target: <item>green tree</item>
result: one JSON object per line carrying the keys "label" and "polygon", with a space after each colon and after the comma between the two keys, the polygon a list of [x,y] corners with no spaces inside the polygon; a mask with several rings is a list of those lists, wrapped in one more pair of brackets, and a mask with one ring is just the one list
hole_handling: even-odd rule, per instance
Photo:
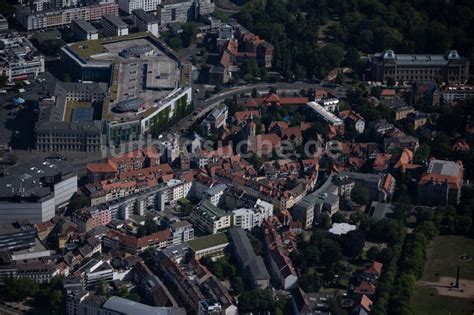
{"label": "green tree", "polygon": [[351,192],[351,200],[360,205],[366,205],[369,203],[370,199],[369,191],[366,187],[359,185],[355,185]]}
{"label": "green tree", "polygon": [[192,23],[187,23],[183,24],[182,29],[182,31],[180,35],[182,41],[183,47],[187,48],[189,46],[194,44],[196,40],[196,35],[198,32],[197,28],[195,24],[191,22]]}
{"label": "green tree", "polygon": [[248,82],[253,82],[257,79],[256,78],[260,76],[260,70],[257,63],[255,59],[251,58],[249,58],[244,61],[240,67],[240,69],[243,75],[244,80]]}
{"label": "green tree", "polygon": [[365,244],[365,240],[364,233],[359,230],[355,230],[349,232],[341,237],[341,246],[343,254],[349,257],[356,257],[361,254]]}
{"label": "green tree", "polygon": [[1,88],[5,87],[5,86],[8,82],[8,77],[4,75],[0,75],[0,86]]}
{"label": "green tree", "polygon": [[85,208],[90,206],[90,200],[83,194],[79,192],[75,192],[71,198],[67,207],[67,214],[70,215],[74,212],[80,209]]}
{"label": "green tree", "polygon": [[7,299],[11,301],[20,301],[28,297],[32,297],[39,291],[39,286],[37,282],[28,278],[5,278],[5,290],[4,292]]}
{"label": "green tree", "polygon": [[247,291],[243,292],[239,298],[238,307],[239,313],[262,312],[266,311],[270,312],[274,311],[275,307],[274,302],[272,295],[272,291],[269,289],[253,289],[255,290]]}
{"label": "green tree", "polygon": [[307,292],[318,292],[322,286],[322,282],[318,274],[305,274],[299,278],[299,284],[304,291]]}
{"label": "green tree", "polygon": [[413,159],[415,163],[425,163],[430,159],[431,155],[431,146],[425,143],[423,144],[421,144],[415,153]]}
{"label": "green tree", "polygon": [[231,285],[234,295],[238,295],[242,293],[244,290],[244,285],[241,277],[237,276],[231,279]]}

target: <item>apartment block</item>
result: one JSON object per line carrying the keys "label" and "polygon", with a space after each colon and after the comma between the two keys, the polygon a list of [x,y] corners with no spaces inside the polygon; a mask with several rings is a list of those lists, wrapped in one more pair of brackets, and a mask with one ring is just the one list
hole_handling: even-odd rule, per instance
{"label": "apartment block", "polygon": [[136,10],[142,10],[147,12],[151,11],[155,11],[157,10],[157,6],[159,5],[161,1],[159,0],[118,0],[119,8],[123,11],[129,14]]}
{"label": "apartment block", "polygon": [[79,41],[90,40],[96,40],[99,38],[98,34],[98,30],[94,27],[88,22],[82,19],[75,19],[77,20],[73,20],[71,25],[71,29],[74,34],[75,38]]}
{"label": "apartment block", "polygon": [[101,20],[101,24],[103,27],[103,31],[105,36],[109,37],[120,36],[125,36],[129,34],[128,26],[120,17],[112,15],[104,15]]}
{"label": "apartment block", "polygon": [[193,224],[200,229],[211,234],[215,234],[220,231],[227,229],[231,226],[231,214],[227,213],[223,210],[215,206],[209,201],[202,201],[198,208],[191,213],[190,219]]}
{"label": "apartment block", "polygon": [[98,3],[86,6],[82,6],[70,7],[62,9],[57,9],[33,11],[26,7],[22,6],[17,6],[16,17],[17,22],[23,26],[28,31],[53,27],[58,27],[71,24],[73,20],[80,19],[87,21],[95,21],[101,19],[103,15],[113,15],[117,16],[119,7],[118,4],[113,1],[108,0],[106,1],[102,1]]}
{"label": "apartment block", "polygon": [[[147,31],[154,35],[154,36],[159,37],[159,21],[157,17],[147,12],[145,12],[149,10],[140,9],[136,9],[132,11],[134,20],[136,26],[140,32],[147,32]],[[156,10],[156,5],[155,8]]]}

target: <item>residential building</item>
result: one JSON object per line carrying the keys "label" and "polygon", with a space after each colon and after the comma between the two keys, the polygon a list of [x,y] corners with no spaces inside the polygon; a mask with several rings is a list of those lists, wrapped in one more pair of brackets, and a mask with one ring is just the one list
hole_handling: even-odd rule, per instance
{"label": "residential building", "polygon": [[391,199],[395,190],[395,180],[391,174],[383,174],[385,173],[374,174],[351,172],[347,172],[345,171],[340,173],[341,176],[346,176],[350,179],[354,181],[356,185],[360,185],[365,187],[369,192],[370,200],[374,201],[384,201],[388,199]]}
{"label": "residential building", "polygon": [[172,171],[168,164],[159,165],[159,155],[157,149],[151,146],[144,149],[140,149],[109,158],[105,162],[89,163],[87,165],[88,183],[96,183],[113,178],[127,178],[133,175],[133,171],[139,171],[142,175],[145,168],[157,167],[165,174],[170,174]]}
{"label": "residential building", "polygon": [[171,231],[167,229],[149,235],[138,238],[115,230],[111,230],[107,232],[103,240],[104,242],[104,246],[111,249],[124,251],[133,254],[137,254],[142,252],[148,248],[164,248],[168,246],[171,240]]}
{"label": "residential building", "polygon": [[94,27],[88,22],[82,19],[77,19],[73,20],[71,25],[71,29],[76,39],[76,40],[80,41],[87,40],[97,40],[99,37],[98,30]]}
{"label": "residential building", "polygon": [[224,184],[217,184],[203,192],[202,197],[203,200],[209,200],[211,204],[217,207],[221,206],[224,202],[224,194],[228,187]]}
{"label": "residential building", "polygon": [[19,163],[4,170],[4,176],[0,178],[0,223],[9,223],[23,220],[27,220],[31,223],[39,223],[47,221],[53,218],[55,214],[55,210],[66,206],[73,194],[77,192],[78,187],[77,185],[78,179],[74,169],[71,164],[63,160],[57,159],[46,159],[40,163],[38,160]]}
{"label": "residential building", "polygon": [[3,224],[0,224],[0,251],[5,250],[13,251],[23,249],[27,249],[35,245],[36,234],[36,230],[32,226],[28,225],[22,225],[18,223],[7,223]]}
{"label": "residential building", "polygon": [[411,125],[415,130],[427,124],[428,116],[424,113],[417,111],[408,114],[407,118]]}
{"label": "residential building", "polygon": [[249,281],[249,285],[253,287],[262,289],[267,288],[270,284],[270,276],[261,256],[257,256],[254,251],[249,239],[244,230],[239,228],[233,228],[229,230],[229,236],[232,241],[232,246],[233,252],[236,258],[236,264],[242,273],[243,277]]}
{"label": "residential building", "polygon": [[219,258],[224,256],[224,252],[225,248],[229,245],[229,241],[227,237],[224,233],[216,233],[216,234],[204,236],[188,241],[187,243],[192,254],[195,259],[199,260],[205,256],[215,260]]}
{"label": "residential building", "polygon": [[449,105],[453,105],[461,101],[474,97],[474,85],[469,85],[460,84],[458,85],[447,85],[434,91],[432,105],[437,106],[442,104]]}
{"label": "residential building", "polygon": [[231,226],[231,213],[227,213],[223,210],[215,206],[209,201],[203,201],[191,214],[190,219],[193,224],[200,229],[211,234],[215,234],[220,231],[227,229]]}
{"label": "residential building", "polygon": [[36,78],[41,73],[45,72],[44,56],[41,55],[27,38],[15,33],[6,33],[0,35],[0,41],[2,44],[0,48],[0,74],[7,77],[8,81],[19,80],[25,80],[29,78]]}
{"label": "residential building", "polygon": [[[140,32],[149,32],[155,36],[159,38],[159,21],[156,16],[146,12],[147,11],[153,11],[157,9],[155,4],[152,10],[148,10],[141,8],[137,9],[133,9],[133,15],[134,21],[136,26]],[[155,0],[151,1],[144,1],[147,2],[154,2]],[[127,3],[133,3],[131,1]],[[129,0],[124,0],[127,1]],[[120,5],[120,0],[119,3]]]}
{"label": "residential building", "polygon": [[84,280],[85,287],[92,288],[98,285],[100,281],[104,281],[107,283],[113,280],[113,274],[114,270],[112,266],[108,262],[95,259],[93,259],[88,262],[79,268],[75,273],[81,276]]}
{"label": "residential building", "polygon": [[120,10],[124,11],[125,13],[130,14],[134,11],[137,10],[142,10],[146,12],[152,11],[156,11],[158,6],[160,2],[160,0],[119,0],[118,2]]}
{"label": "residential building", "polygon": [[426,171],[422,176],[418,184],[417,199],[420,204],[435,206],[446,206],[451,205],[456,206],[460,201],[461,193],[463,182],[463,175],[464,169],[462,163],[459,161],[455,162],[451,161],[432,159],[430,161]]}
{"label": "residential building", "polygon": [[355,130],[359,133],[363,133],[365,128],[365,121],[363,117],[359,114],[356,112],[352,110],[347,110],[339,112],[339,117],[342,119],[347,123],[347,121],[348,121],[354,125]]}
{"label": "residential building", "polygon": [[446,55],[422,54],[417,55],[405,54],[397,54],[392,50],[386,50],[386,51],[368,56],[370,65],[369,76],[372,81],[386,82],[388,78],[401,82],[426,82],[433,81],[440,76],[445,82],[454,83],[462,83],[466,82],[469,76],[469,67],[470,63],[468,59],[459,55],[457,51],[453,50],[449,51]]}
{"label": "residential building", "polygon": [[214,12],[214,2],[211,0],[162,0],[158,5],[157,10],[159,19],[162,25],[166,26],[170,24],[177,23],[185,23],[189,21],[196,20],[201,16]]}
{"label": "residential building", "polygon": [[83,19],[86,21],[93,21],[100,20],[103,15],[113,15],[118,16],[119,5],[112,0],[104,0],[91,5],[70,7],[67,8],[42,10],[34,11],[25,6],[17,6],[16,15],[15,15],[17,22],[23,26],[28,31],[61,26],[68,25],[75,19]]}
{"label": "residential building", "polygon": [[336,116],[319,104],[315,102],[309,102],[308,101],[307,106],[311,111],[313,113],[320,119],[324,122],[335,127],[339,129],[343,128],[344,124],[342,119],[341,119]]}
{"label": "residential building", "polygon": [[162,271],[166,283],[170,285],[183,302],[192,310],[198,310],[200,314],[222,314],[237,315],[237,307],[234,305],[233,300],[227,289],[223,287],[218,279],[214,276],[203,266],[196,259],[192,259],[188,262],[182,261],[179,263],[172,258],[161,255],[158,253],[155,257],[158,267]]}
{"label": "residential building", "polygon": [[291,260],[288,255],[289,254],[284,245],[281,237],[279,234],[271,224],[265,224],[265,240],[267,251],[267,256],[270,263],[270,270],[273,277],[275,279],[279,282],[284,290],[296,289],[298,282],[298,277]]}
{"label": "residential building", "polygon": [[157,6],[158,17],[160,21],[161,25],[167,25],[171,23],[185,23],[190,20],[194,19],[195,16],[193,10],[194,5],[194,1],[184,0],[164,0]]}
{"label": "residential building", "polygon": [[363,271],[363,275],[366,281],[375,282],[379,279],[382,274],[383,264],[377,261],[374,261],[368,265]]}
{"label": "residential building", "polygon": [[77,225],[79,232],[84,233],[88,232],[98,226],[106,226],[112,219],[112,212],[108,209],[100,210],[96,208],[92,207],[87,209],[82,209],[73,213],[71,217],[72,222]]}
{"label": "residential building", "polygon": [[103,27],[103,31],[105,36],[109,37],[118,36],[125,36],[129,34],[128,26],[119,16],[111,15],[104,15],[101,20],[101,24]]}
{"label": "residential building", "polygon": [[176,245],[187,242],[194,239],[194,228],[188,221],[184,220],[182,221],[175,222],[170,225],[170,226],[172,234],[172,245]]}
{"label": "residential building", "polygon": [[396,121],[401,120],[407,118],[408,114],[416,112],[415,111],[415,109],[411,106],[402,106],[394,108],[394,117]]}
{"label": "residential building", "polygon": [[228,110],[227,106],[223,105],[219,106],[211,111],[203,121],[202,124],[206,129],[209,135],[212,132],[217,132],[221,127],[225,127],[226,125],[226,121],[228,117]]}
{"label": "residential building", "polygon": [[297,202],[291,210],[294,219],[302,222],[304,228],[310,228],[315,220],[323,213],[327,213],[330,217],[339,210],[340,197],[349,195],[354,185],[353,181],[343,176],[336,177],[335,175],[331,175],[317,190],[307,195]]}

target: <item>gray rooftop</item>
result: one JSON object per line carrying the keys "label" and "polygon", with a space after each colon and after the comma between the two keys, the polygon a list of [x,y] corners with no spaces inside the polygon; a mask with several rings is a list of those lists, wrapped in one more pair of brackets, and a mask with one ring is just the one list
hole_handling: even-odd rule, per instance
{"label": "gray rooftop", "polygon": [[372,201],[371,207],[369,211],[369,216],[373,218],[378,221],[383,219],[389,214],[393,213],[394,208],[395,208],[393,204],[389,203],[385,203],[376,201]]}
{"label": "gray rooftop", "polygon": [[155,16],[147,12],[142,9],[137,9],[132,12],[134,16],[139,19],[146,22],[147,23],[158,23],[158,18]]}
{"label": "gray rooftop", "polygon": [[457,177],[460,171],[460,167],[456,162],[452,161],[440,160],[434,159],[430,161],[428,168],[427,173],[431,173],[450,176]]}
{"label": "gray rooftop", "polygon": [[448,55],[434,54],[395,54],[395,52],[391,50],[387,50],[387,51],[373,55],[378,59],[384,62],[394,62],[398,65],[405,66],[443,66],[447,65],[449,61],[454,60],[460,60],[461,58],[456,50],[451,50]]}
{"label": "gray rooftop", "polygon": [[0,178],[0,198],[10,198],[18,195],[25,196],[31,196],[44,197],[50,194],[53,188],[47,187],[42,187],[46,178],[56,178],[51,182],[55,183],[60,178],[66,178],[75,175],[75,170],[69,162],[59,159],[47,159],[41,162],[33,160],[17,164],[17,165],[10,167],[5,170],[5,176]]}
{"label": "gray rooftop", "polygon": [[206,193],[212,196],[213,195],[215,195],[226,190],[228,187],[227,185],[220,183],[206,190]]}
{"label": "gray rooftop", "polygon": [[254,260],[256,256],[252,246],[248,237],[246,233],[243,229],[239,228],[233,228],[229,230],[229,235],[232,240],[234,246],[236,251],[240,257],[241,261],[242,261],[243,265],[247,265]]}
{"label": "gray rooftop", "polygon": [[255,280],[261,280],[270,279],[270,276],[261,256],[256,256],[250,263],[248,266],[250,272],[252,276]]}
{"label": "gray rooftop", "polygon": [[137,314],[144,315],[185,315],[186,311],[182,308],[162,307],[155,307],[147,305],[115,296],[111,297],[103,304],[102,308],[110,310],[126,315],[133,315]]}
{"label": "gray rooftop", "polygon": [[75,24],[84,31],[90,33],[98,33],[97,29],[93,27],[90,23],[82,19],[76,19],[72,21]]}
{"label": "gray rooftop", "polygon": [[374,174],[366,173],[348,172],[344,171],[339,174],[342,176],[347,176],[351,179],[355,181],[361,181],[379,183],[382,179],[383,181],[384,174]]}
{"label": "gray rooftop", "polygon": [[128,28],[128,26],[120,17],[112,15],[105,15],[102,17],[110,23],[119,28]]}

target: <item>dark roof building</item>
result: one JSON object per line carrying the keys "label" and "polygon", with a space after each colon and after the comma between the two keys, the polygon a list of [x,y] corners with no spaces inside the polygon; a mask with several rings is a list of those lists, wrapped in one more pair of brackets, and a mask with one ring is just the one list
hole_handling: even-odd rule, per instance
{"label": "dark roof building", "polygon": [[386,50],[386,51],[368,56],[370,67],[369,74],[370,80],[384,82],[390,77],[396,81],[413,82],[427,82],[432,81],[441,76],[445,82],[454,83],[464,83],[469,78],[469,69],[470,61],[466,58],[459,55],[457,51],[453,50],[449,51],[446,55],[434,54],[397,54],[392,50]]}
{"label": "dark roof building", "polygon": [[265,288],[269,286],[270,276],[261,256],[257,256],[254,251],[246,232],[242,229],[238,228],[229,229],[229,236],[232,240],[234,253],[237,259],[237,264],[250,284],[254,287]]}

